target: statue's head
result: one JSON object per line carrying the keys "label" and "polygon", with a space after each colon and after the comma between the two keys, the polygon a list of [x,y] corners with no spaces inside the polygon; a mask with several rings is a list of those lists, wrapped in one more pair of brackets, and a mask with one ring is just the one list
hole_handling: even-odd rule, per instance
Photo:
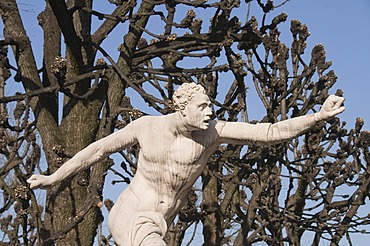
{"label": "statue's head", "polygon": [[212,112],[210,108],[211,103],[208,96],[206,95],[205,90],[202,86],[194,83],[184,83],[176,90],[173,96],[173,100],[176,110],[179,111],[183,118],[184,123],[189,127],[194,130],[207,129],[212,115]]}
{"label": "statue's head", "polygon": [[176,111],[181,110],[185,108],[186,106],[193,98],[195,96],[198,94],[205,94],[205,89],[200,85],[193,82],[191,83],[183,83],[175,92],[173,96],[173,100],[175,107]]}

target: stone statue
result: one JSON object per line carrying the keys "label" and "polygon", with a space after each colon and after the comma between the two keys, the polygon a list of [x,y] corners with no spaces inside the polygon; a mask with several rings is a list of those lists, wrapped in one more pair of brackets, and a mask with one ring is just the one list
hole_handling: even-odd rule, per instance
{"label": "stone statue", "polygon": [[166,245],[165,237],[168,226],[172,223],[174,218],[186,201],[188,192],[194,183],[201,174],[209,158],[221,143],[238,144],[270,145],[291,139],[301,134],[320,121],[328,119],[344,111],[343,102],[345,98],[330,95],[318,113],[286,120],[273,124],[267,123],[251,124],[239,122],[228,122],[211,120],[212,113],[210,107],[211,103],[203,87],[194,83],[188,83],[180,86],[174,95],[174,101],[177,111],[171,114],[162,116],[146,116],[138,119],[129,124],[124,128],[104,138],[93,143],[78,153],[50,176],[38,175],[34,174],[27,180],[31,188],[45,188],[85,169],[112,153],[119,151],[131,145],[138,143],[140,147],[137,171],[128,188],[124,190],[109,213],[108,224],[109,229],[117,245],[130,246],[143,246]]}

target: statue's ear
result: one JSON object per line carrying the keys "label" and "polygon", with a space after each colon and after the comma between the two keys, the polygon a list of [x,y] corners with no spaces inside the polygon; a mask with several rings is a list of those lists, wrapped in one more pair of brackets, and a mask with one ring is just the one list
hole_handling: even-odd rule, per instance
{"label": "statue's ear", "polygon": [[186,106],[184,105],[180,105],[179,108],[179,112],[180,112],[182,116],[186,116],[186,114],[185,110]]}

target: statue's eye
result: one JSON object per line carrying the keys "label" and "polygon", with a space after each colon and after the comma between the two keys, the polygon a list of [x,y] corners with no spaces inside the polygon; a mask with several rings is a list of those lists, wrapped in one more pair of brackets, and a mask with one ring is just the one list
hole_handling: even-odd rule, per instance
{"label": "statue's eye", "polygon": [[202,104],[198,107],[202,110],[204,110],[207,106],[207,104],[203,103],[205,104]]}

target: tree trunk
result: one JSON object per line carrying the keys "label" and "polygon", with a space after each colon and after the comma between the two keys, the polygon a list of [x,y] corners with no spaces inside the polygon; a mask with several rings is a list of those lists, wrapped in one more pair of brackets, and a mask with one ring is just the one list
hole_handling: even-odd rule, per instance
{"label": "tree trunk", "polygon": [[203,185],[203,195],[202,208],[205,214],[202,219],[203,227],[204,245],[215,246],[221,245],[221,238],[222,234],[220,218],[221,218],[219,206],[218,201],[218,197],[220,188],[219,186],[218,179],[212,173],[218,171],[218,165],[211,163],[204,172],[202,177]]}

